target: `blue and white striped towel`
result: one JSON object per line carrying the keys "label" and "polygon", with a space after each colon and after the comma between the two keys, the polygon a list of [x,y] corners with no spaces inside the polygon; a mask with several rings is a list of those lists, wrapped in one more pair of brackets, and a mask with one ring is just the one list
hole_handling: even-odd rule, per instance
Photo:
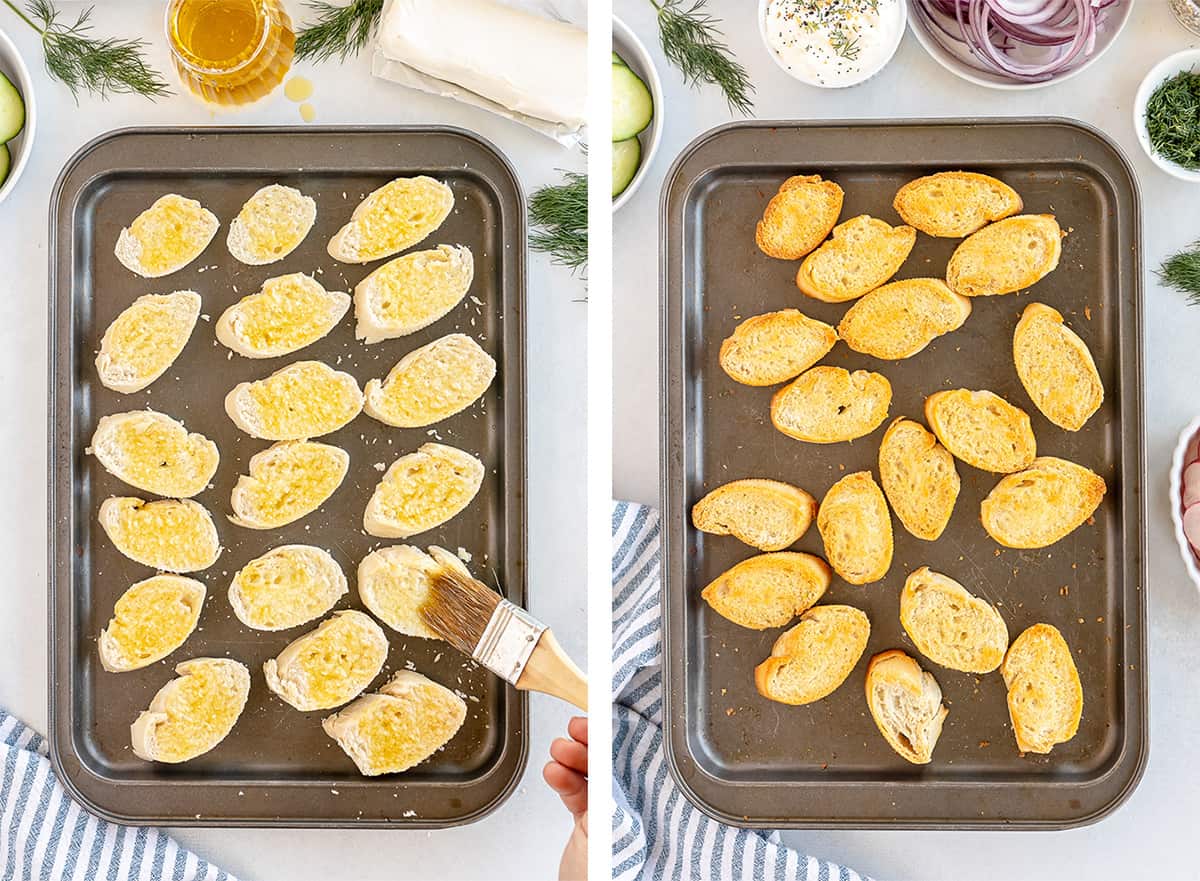
{"label": "blue and white striped towel", "polygon": [[0,881],[128,881],[237,881],[232,876],[182,848],[162,830],[145,827],[124,827],[93,816],[66,795],[53,773],[44,738],[12,716],[0,709],[0,762],[4,763],[0,783]]}
{"label": "blue and white striped towel", "polygon": [[799,853],[780,844],[778,834],[733,828],[712,820],[686,801],[669,773],[662,744],[662,662],[660,625],[661,559],[658,511],[648,507],[618,501],[612,513],[613,652],[613,878],[622,881],[654,881],[692,879],[773,879],[777,881],[870,881],[849,869]]}

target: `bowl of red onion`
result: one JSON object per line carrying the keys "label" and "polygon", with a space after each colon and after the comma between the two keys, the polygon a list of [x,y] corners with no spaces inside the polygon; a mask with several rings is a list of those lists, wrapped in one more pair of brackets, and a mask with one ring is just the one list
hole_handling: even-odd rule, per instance
{"label": "bowl of red onion", "polygon": [[1132,13],[1133,0],[910,0],[910,29],[935,60],[957,75],[976,84],[999,89],[1031,89],[1044,87],[1076,76],[1096,61],[1118,37]]}
{"label": "bowl of red onion", "polygon": [[1200,417],[1191,423],[1182,433],[1174,455],[1170,481],[1170,502],[1176,537],[1188,572],[1195,585],[1200,589]]}

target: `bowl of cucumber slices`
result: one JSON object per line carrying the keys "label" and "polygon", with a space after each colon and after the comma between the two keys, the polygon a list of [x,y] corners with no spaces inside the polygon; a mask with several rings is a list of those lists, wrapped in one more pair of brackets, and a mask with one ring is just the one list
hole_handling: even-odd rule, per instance
{"label": "bowl of cucumber slices", "polygon": [[661,82],[645,47],[632,31],[614,15],[613,19],[612,90],[613,131],[612,155],[612,191],[614,212],[626,203],[639,186],[659,145],[662,132],[660,109],[662,102]]}
{"label": "bowl of cucumber slices", "polygon": [[34,135],[34,110],[32,84],[28,70],[14,45],[4,32],[0,30],[0,203],[4,200],[14,187],[24,168],[30,154]]}

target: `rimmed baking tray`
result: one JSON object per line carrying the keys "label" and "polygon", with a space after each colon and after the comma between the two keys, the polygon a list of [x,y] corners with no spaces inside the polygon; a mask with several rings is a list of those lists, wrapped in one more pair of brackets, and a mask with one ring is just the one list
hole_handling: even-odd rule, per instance
{"label": "rimmed baking tray", "polygon": [[[1140,301],[1141,297],[1140,204],[1133,172],[1117,148],[1097,131],[1065,119],[1020,119],[995,121],[756,123],[730,125],[704,134],[679,156],[664,186],[661,209],[665,677],[668,763],[689,799],[715,817],[736,825],[782,827],[1064,828],[1094,821],[1120,804],[1139,780],[1147,754]],[[865,212],[898,224],[891,200],[902,183],[932,171],[963,168],[995,174],[1019,190],[1029,213],[1053,212],[1067,232],[1059,269],[1021,295],[976,299],[966,325],[905,362],[880,361],[837,345],[823,363],[882,371],[895,388],[890,415],[922,419],[924,397],[945,387],[989,388],[1030,412],[1041,454],[1062,456],[1094,468],[1108,481],[1108,495],[1092,521],[1049,549],[1025,552],[1000,548],[979,524],[979,503],[999,479],[958,462],[963,487],[951,524],[939,542],[920,542],[895,523],[896,560],[884,581],[858,588],[836,579],[822,602],[844,602],[865,610],[873,626],[867,651],[848,681],[827,699],[801,708],[769,702],[754,691],[753,672],[782,630],[745,630],[712,613],[699,597],[703,586],[731,565],[757,552],[733,538],[707,535],[690,527],[690,506],[711,488],[736,478],[769,477],[799,484],[819,498],[843,474],[876,467],[881,429],[854,442],[826,446],[800,443],[775,430],[768,419],[772,389],[734,384],[717,365],[718,348],[742,318],[790,306],[835,325],[847,307],[806,299],[793,284],[798,263],[767,258],[754,245],[754,227],[771,195],[789,174],[815,173],[838,182],[846,191],[842,220]],[[1038,620],[1059,626],[1075,654],[1086,699],[1078,736],[1046,756],[1018,756],[1007,715],[1004,685],[998,673],[976,677],[921,663],[937,677],[950,712],[931,765],[911,766],[887,747],[865,707],[864,676],[869,656],[894,647],[917,654],[898,621],[898,595],[907,573],[923,564],[948,574],[1001,608],[1012,638]],[[1107,393],[1103,408],[1075,435],[1055,428],[1032,406],[1011,364],[1011,336],[1021,310],[1035,298],[1058,308],[1094,353]],[[941,276],[957,241],[922,236],[897,277]],[[796,547],[824,555],[815,525]]]}
{"label": "rimmed baking tray", "polygon": [[[76,797],[98,813],[121,822],[181,825],[447,826],[479,819],[512,792],[526,759],[526,698],[440,642],[389,635],[391,653],[374,689],[397,669],[409,666],[460,692],[468,702],[467,721],[446,748],[408,773],[365,779],[319,725],[326,712],[299,713],[267,690],[260,666],[312,625],[276,633],[252,631],[235,618],[226,596],[230,579],[246,562],[276,545],[307,542],[328,549],[346,572],[352,589],[336,608],[361,608],[355,583],[356,565],[369,550],[387,544],[362,532],[362,512],[384,466],[433,439],[477,454],[488,467],[481,491],[468,508],[450,522],[406,542],[468,551],[475,574],[525,603],[524,210],[520,184],[503,154],[473,134],[452,128],[126,128],[86,144],[67,164],[53,192],[50,237],[50,744],[59,777]],[[473,336],[498,361],[498,377],[481,403],[428,429],[394,430],[364,415],[323,440],[348,450],[352,464],[344,482],[322,509],[280,530],[251,531],[228,523],[230,491],[251,455],[269,445],[238,431],[223,411],[223,396],[235,383],[264,376],[292,361],[318,358],[365,381],[382,376],[408,351],[454,330]],[[350,267],[328,257],[325,245],[365,194],[396,176],[427,174],[446,181],[455,192],[454,212],[420,248],[442,243],[467,244],[475,256],[475,277],[467,298],[449,315],[417,334],[367,347],[355,339],[352,313],[326,338],[292,356],[266,360],[242,359],[216,343],[212,325],[223,310],[276,274],[310,272],[328,289],[348,291],[379,264]],[[167,660],[135,672],[114,674],[101,670],[95,641],[123,590],[153,573],[119,555],[96,523],[96,508],[110,494],[139,495],[107,473],[85,450],[101,415],[147,407],[164,411],[217,442],[222,460],[211,487],[196,498],[213,513],[225,549],[216,565],[198,575],[209,591],[196,633]],[[232,656],[251,667],[252,686],[247,709],[230,735],[214,751],[183,765],[148,764],[131,754],[129,726],[182,659],[207,655]],[[172,369],[142,393],[120,396],[97,383],[93,360],[106,326],[138,295],[191,288],[203,296],[202,318]],[[202,255],[184,270],[163,279],[140,279],[118,264],[112,252],[119,230],[157,197],[169,191],[197,198],[221,219],[221,231]],[[272,266],[246,267],[230,257],[224,242],[229,222],[252,192],[274,181],[296,187],[317,200],[317,224],[297,251]]]}

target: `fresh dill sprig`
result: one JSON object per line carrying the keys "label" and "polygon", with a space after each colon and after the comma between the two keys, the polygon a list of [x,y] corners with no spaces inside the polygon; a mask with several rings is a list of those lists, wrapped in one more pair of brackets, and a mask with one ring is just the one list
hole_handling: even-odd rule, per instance
{"label": "fresh dill sprig", "polygon": [[1148,136],[1154,151],[1169,161],[1189,170],[1200,170],[1200,73],[1193,71],[1182,71],[1159,86],[1152,94],[1147,104],[1145,115]]}
{"label": "fresh dill sprig", "polygon": [[112,93],[135,93],[152,99],[172,94],[168,84],[158,72],[147,64],[141,53],[147,44],[143,40],[111,38],[99,39],[90,36],[92,7],[83,10],[73,25],[58,22],[58,11],[50,0],[29,0],[24,12],[10,0],[1,0],[23,21],[41,34],[47,70],[51,77],[65,83],[77,100],[81,89],[105,99]]}
{"label": "fresh dill sprig", "polygon": [[857,60],[860,52],[859,39],[856,37],[852,39],[848,37],[844,30],[838,29],[829,37],[831,47],[837,55],[851,61]]}
{"label": "fresh dill sprig", "polygon": [[529,236],[530,249],[551,254],[553,262],[570,267],[572,271],[586,270],[588,258],[588,196],[587,175],[575,172],[564,172],[565,184],[543,187],[534,192],[529,201],[529,213],[531,224],[538,229]]}
{"label": "fresh dill sprig", "polygon": [[325,61],[337,56],[342,60],[356,54],[367,45],[376,30],[381,14],[384,0],[354,0],[345,6],[338,6],[319,0],[305,5],[317,15],[315,23],[302,28],[297,35],[295,46],[295,56],[302,60]]}
{"label": "fresh dill sprig", "polygon": [[1165,260],[1157,273],[1163,283],[1186,294],[1190,304],[1200,306],[1200,240],[1191,246],[1191,250],[1183,251]]}
{"label": "fresh dill sprig", "polygon": [[754,87],[747,72],[723,41],[723,36],[718,26],[721,22],[706,12],[706,0],[690,0],[690,5],[685,6],[685,0],[649,0],[657,12],[661,44],[667,59],[681,71],[689,85],[696,86],[702,82],[717,85],[723,92],[731,110],[750,116],[753,109],[752,95]]}

